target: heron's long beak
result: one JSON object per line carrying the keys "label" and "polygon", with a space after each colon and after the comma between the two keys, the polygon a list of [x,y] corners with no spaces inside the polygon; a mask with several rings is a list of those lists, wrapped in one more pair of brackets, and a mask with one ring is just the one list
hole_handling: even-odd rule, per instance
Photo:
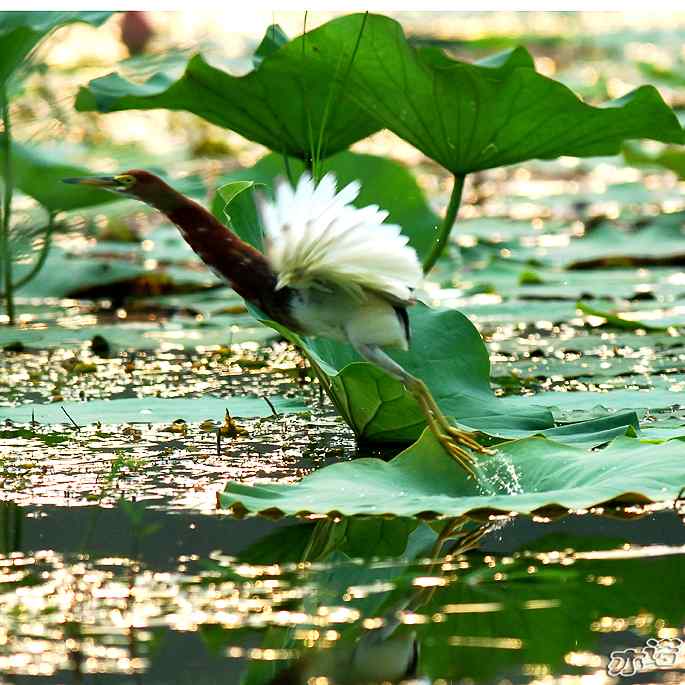
{"label": "heron's long beak", "polygon": [[91,177],[75,177],[62,179],[62,182],[70,184],[76,184],[96,186],[106,188],[115,188],[121,185],[114,176],[93,176]]}
{"label": "heron's long beak", "polygon": [[103,176],[77,177],[62,179],[65,183],[89,186],[125,195],[131,195],[130,188],[130,184],[123,182],[124,177],[130,179],[130,176],[123,175],[121,176]]}

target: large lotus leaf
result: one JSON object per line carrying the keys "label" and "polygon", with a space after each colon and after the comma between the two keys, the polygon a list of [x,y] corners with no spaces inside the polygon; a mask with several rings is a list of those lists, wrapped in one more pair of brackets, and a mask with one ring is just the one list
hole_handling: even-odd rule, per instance
{"label": "large lotus leaf", "polygon": [[[639,431],[639,420],[636,412],[630,411],[616,412],[595,418],[560,425],[540,431],[536,434],[567,444],[585,448],[595,447],[607,443],[616,437],[626,434],[630,426],[635,432]],[[530,430],[497,428],[495,432],[498,437],[505,438],[521,438],[530,436]]]}
{"label": "large lotus leaf", "polygon": [[652,382],[656,387],[646,390],[632,390],[624,389],[610,390],[603,392],[569,392],[549,391],[536,394],[535,401],[550,408],[556,416],[560,417],[574,411],[587,411],[603,409],[612,411],[647,410],[651,413],[672,409],[683,404],[683,395],[682,390],[678,389],[678,383],[674,380],[674,389],[670,390],[668,381],[663,384],[659,384],[659,378],[653,378]]}
{"label": "large lotus leaf", "polygon": [[527,515],[537,512],[558,513],[573,509],[582,509],[608,502],[642,502],[674,499],[685,484],[685,443],[677,440],[661,444],[643,443],[636,438],[618,437],[602,450],[592,452],[540,437],[525,438],[498,446],[498,456],[480,458],[478,481],[470,480],[461,468],[446,455],[431,433],[426,430],[420,440],[389,462],[368,458],[332,465],[311,474],[295,485],[266,485],[252,486],[231,482],[219,496],[222,507],[244,512],[276,512],[284,514],[317,513],[414,516],[427,513],[453,516],[516,512]]}
{"label": "large lotus leaf", "polygon": [[201,55],[194,56],[187,64],[184,74],[179,78],[168,72],[159,72],[141,84],[128,81],[115,73],[96,79],[80,90],[76,102],[77,110],[108,112],[132,109],[154,109],[161,108],[190,111],[213,123],[236,132],[275,151],[304,159],[312,156],[325,157],[346,148],[381,128],[377,121],[349,98],[346,89],[335,82],[334,74],[347,71],[347,60],[339,61],[328,76],[312,69],[312,56],[318,48],[322,27],[266,52],[253,71],[241,77],[234,76],[207,63]]}
{"label": "large lotus leaf", "polygon": [[[62,179],[70,177],[92,175],[92,171],[69,158],[76,152],[63,146],[39,147],[13,142],[11,158],[14,185],[26,194],[32,197],[50,211],[69,210],[112,202],[121,199],[120,196],[91,186],[82,185],[64,186]],[[4,151],[0,145],[0,175],[4,170]]]}
{"label": "large lotus leaf", "polygon": [[[465,425],[497,436],[499,428],[537,432],[554,427],[552,416],[544,407],[505,398],[497,398],[491,391],[489,381],[490,364],[486,347],[474,326],[462,313],[454,310],[435,310],[419,304],[409,310],[412,337],[410,352],[387,350],[389,354],[409,372],[424,380],[443,411]],[[425,420],[416,402],[400,383],[375,366],[361,360],[351,346],[322,338],[306,338],[298,341],[312,361],[326,374],[330,393],[338,409],[360,439],[379,442],[408,441],[416,439],[425,425]]]}
{"label": "large lotus leaf", "polygon": [[[238,397],[224,398],[206,396],[199,398],[158,398],[154,397],[105,400],[92,400],[85,402],[61,402],[46,404],[26,404],[11,408],[4,407],[0,408],[0,417],[17,422],[28,423],[34,418],[40,424],[70,423],[62,408],[80,425],[99,422],[105,424],[130,423],[165,423],[179,419],[191,422],[213,419],[222,422],[227,408],[231,416],[246,417],[264,417],[272,415],[272,410],[263,398],[253,397]],[[286,413],[305,411],[304,405],[296,400],[274,397],[269,399],[278,411]]]}
{"label": "large lotus leaf", "polygon": [[76,22],[83,22],[98,27],[114,13],[109,11],[96,11],[82,12],[66,11],[58,12],[14,11],[10,12],[5,11],[0,13],[0,86],[4,84],[17,68],[44,36],[53,30],[63,25]]}
{"label": "large lotus leaf", "polygon": [[[431,209],[413,175],[405,165],[387,158],[345,151],[328,158],[321,166],[321,173],[334,172],[340,188],[356,179],[361,183],[361,191],[354,204],[359,207],[375,204],[390,213],[387,222],[399,224],[422,260],[429,253],[438,230],[439,219]],[[252,167],[225,175],[221,180],[225,182],[250,181],[272,187],[276,178],[289,176],[283,156],[271,154],[262,158]],[[212,203],[212,211],[221,221],[225,221],[224,209],[227,200],[217,193]],[[236,226],[242,237],[261,249],[261,237],[257,231],[249,235],[244,226]],[[304,165],[299,160],[289,160],[288,165],[293,179],[297,179],[304,170]]]}
{"label": "large lotus leaf", "polygon": [[[679,143],[683,141],[683,131],[675,116],[652,86],[643,86],[599,108],[586,104],[564,85],[536,72],[530,56],[522,47],[474,64],[451,59],[436,48],[416,49],[409,44],[399,23],[387,17],[376,15],[350,15],[330,21],[308,37],[312,50],[309,67],[314,74],[327,70],[333,78],[338,64],[348,62],[356,48],[353,66],[345,77],[348,94],[384,126],[454,173],[461,175],[474,171],[507,165],[534,158],[549,159],[563,155],[580,156],[608,155],[618,153],[624,140],[643,138]],[[363,33],[357,49],[357,37],[363,26]]]}

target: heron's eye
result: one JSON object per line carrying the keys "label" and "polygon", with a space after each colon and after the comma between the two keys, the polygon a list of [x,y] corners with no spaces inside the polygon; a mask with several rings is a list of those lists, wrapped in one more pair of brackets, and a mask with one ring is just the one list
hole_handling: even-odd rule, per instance
{"label": "heron's eye", "polygon": [[127,174],[123,174],[121,175],[115,176],[115,180],[122,186],[126,188],[130,188],[136,183],[136,179],[133,175]]}

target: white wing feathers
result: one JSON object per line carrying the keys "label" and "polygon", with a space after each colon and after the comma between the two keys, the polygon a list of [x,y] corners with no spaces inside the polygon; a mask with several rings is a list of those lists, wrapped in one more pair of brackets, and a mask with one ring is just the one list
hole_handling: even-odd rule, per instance
{"label": "white wing feathers", "polygon": [[351,204],[360,192],[359,182],[352,182],[336,194],[336,178],[330,172],[315,186],[309,174],[303,174],[294,191],[286,181],[278,181],[273,204],[261,197],[259,208],[265,231],[265,254],[279,277],[278,287],[324,287],[328,284],[340,287],[363,299],[365,290],[370,290],[400,301],[412,302],[412,292],[422,280],[422,270],[416,254],[398,225],[382,223],[389,214],[372,205],[359,209]]}

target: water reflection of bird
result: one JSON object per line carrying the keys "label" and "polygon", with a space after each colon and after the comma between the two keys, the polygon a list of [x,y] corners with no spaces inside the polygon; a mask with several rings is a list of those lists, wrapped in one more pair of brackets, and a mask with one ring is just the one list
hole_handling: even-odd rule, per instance
{"label": "water reflection of bird", "polygon": [[268,685],[306,685],[320,681],[333,685],[376,685],[381,683],[410,685],[428,685],[430,680],[417,676],[418,656],[418,644],[414,630],[397,622],[383,628],[366,631],[356,642],[337,644],[329,648],[310,653],[275,675]]}
{"label": "water reflection of bird", "polygon": [[227,281],[239,295],[262,310],[270,318],[296,332],[346,341],[364,358],[403,383],[415,398],[434,434],[448,452],[471,476],[474,472],[474,452],[489,454],[469,433],[452,426],[438,407],[424,381],[410,374],[382,350],[383,346],[408,350],[410,334],[407,307],[414,303],[413,293],[422,276],[419,260],[397,225],[383,223],[388,214],[375,206],[356,208],[352,204],[359,192],[359,183],[352,183],[336,193],[335,178],[328,173],[317,185],[304,173],[294,190],[284,181],[277,185],[274,203],[261,199],[260,211],[265,231],[265,254],[243,241],[200,205],[182,195],[156,176],[140,169],[114,176],[73,178],[65,182],[93,185],[139,199],[161,211],[178,227],[186,241],[210,268]]}

